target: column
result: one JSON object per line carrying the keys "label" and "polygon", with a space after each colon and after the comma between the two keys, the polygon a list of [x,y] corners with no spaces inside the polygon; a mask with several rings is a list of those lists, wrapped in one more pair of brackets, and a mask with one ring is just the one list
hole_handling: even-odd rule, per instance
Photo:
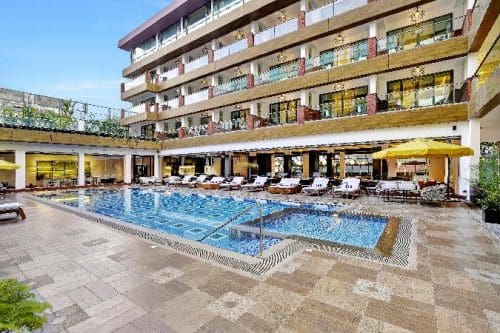
{"label": "column", "polygon": [[300,50],[300,56],[298,62],[298,75],[301,76],[305,75],[306,72],[305,61],[308,56],[309,52],[309,48],[308,46],[304,44],[305,45],[301,45]]}
{"label": "column", "polygon": [[180,34],[182,37],[185,33],[184,23],[184,19],[182,16],[180,19],[180,25],[181,31],[180,29]]}
{"label": "column", "polygon": [[179,107],[184,106],[185,104],[186,89],[185,85],[181,85],[180,90],[180,95],[178,97],[178,101]]}
{"label": "column", "polygon": [[155,178],[159,179],[161,178],[161,174],[160,157],[158,154],[155,154],[153,164],[154,164],[153,169],[153,174]]}
{"label": "column", "polygon": [[372,115],[376,113],[377,111],[378,98],[377,95],[377,75],[371,75],[369,78],[369,89],[368,94],[366,100],[367,105],[366,106],[368,115]]}
{"label": "column", "polygon": [[231,174],[232,174],[231,165],[231,157],[229,156],[225,156],[224,161],[224,176],[227,177]]}
{"label": "column", "polygon": [[479,66],[478,52],[474,52],[467,55],[464,73],[465,82],[462,90],[462,94],[460,102],[470,101],[472,94],[472,81],[475,74]]}
{"label": "column", "polygon": [[472,25],[472,14],[474,7],[475,0],[467,0],[466,3],[466,10],[462,28],[462,31],[464,35],[469,33],[471,29]]}
{"label": "column", "polygon": [[342,150],[339,154],[339,177],[342,179],[346,178],[345,177],[345,152],[343,151]]}
{"label": "column", "polygon": [[306,13],[308,9],[307,2],[307,0],[300,0],[300,11],[298,17],[298,29],[301,29],[305,27],[305,19]]}
{"label": "column", "polygon": [[26,173],[26,152],[21,150],[16,150],[15,153],[15,163],[21,166],[20,167],[20,168],[15,170],[15,189],[18,190],[25,189]]}
{"label": "column", "polygon": [[158,138],[165,132],[165,123],[163,121],[159,121],[155,123],[155,137]]}
{"label": "column", "polygon": [[458,194],[465,194],[470,201],[471,188],[472,188],[471,184],[476,177],[473,169],[478,165],[480,156],[480,119],[474,118],[468,121],[469,122],[464,134],[462,136],[462,145],[471,147],[474,151],[474,156],[460,157],[459,178],[459,188],[454,190],[459,191]]}
{"label": "column", "polygon": [[309,95],[308,93],[303,91],[300,96],[300,105],[298,106],[297,113],[297,123],[300,124],[304,124],[306,120],[308,120],[309,114],[308,116],[309,110]]}
{"label": "column", "polygon": [[127,184],[131,184],[132,182],[132,156],[129,152],[129,154],[124,155],[123,159],[124,161],[124,183]]}
{"label": "column", "polygon": [[86,185],[85,178],[85,154],[83,153],[79,153],[78,158],[78,186],[84,186]]}
{"label": "column", "polygon": [[369,25],[368,49],[368,55],[367,53],[368,60],[377,56],[377,23],[372,21]]}
{"label": "column", "polygon": [[308,153],[303,153],[302,159],[303,157],[302,174],[304,178],[306,178],[310,177],[312,173],[311,174],[310,165],[310,154]]}

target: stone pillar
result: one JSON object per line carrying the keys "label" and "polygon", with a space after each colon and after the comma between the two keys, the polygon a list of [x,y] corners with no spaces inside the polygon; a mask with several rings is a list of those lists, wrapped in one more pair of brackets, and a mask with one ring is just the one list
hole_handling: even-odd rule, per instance
{"label": "stone pillar", "polygon": [[146,113],[151,111],[151,106],[149,102],[146,102],[145,105],[145,111]]}
{"label": "stone pillar", "polygon": [[304,76],[306,72],[305,59],[305,58],[301,57],[303,58],[299,58],[298,63],[298,75],[300,76]]}
{"label": "stone pillar", "polygon": [[377,94],[375,93],[369,93],[366,98],[367,108],[367,113],[368,115],[372,115],[376,113],[377,111]]}
{"label": "stone pillar", "polygon": [[182,127],[178,129],[178,135],[179,139],[182,139],[186,137],[187,136],[186,129],[185,127]]}
{"label": "stone pillar", "polygon": [[247,36],[247,47],[250,48],[254,46],[254,35],[253,33],[249,33]]}
{"label": "stone pillar", "polygon": [[254,87],[255,79],[254,74],[253,74],[249,73],[251,74],[247,74],[247,88],[252,88]]}
{"label": "stone pillar", "polygon": [[375,37],[372,37],[368,38],[368,51],[367,55],[368,59],[371,59],[376,57],[377,55],[377,40]]}
{"label": "stone pillar", "polygon": [[473,9],[467,9],[464,19],[462,29],[462,33],[465,35],[469,33],[471,29],[472,25],[472,15]]}
{"label": "stone pillar", "polygon": [[178,98],[178,103],[179,107],[181,107],[185,105],[185,100],[184,95],[179,95]]}
{"label": "stone pillar", "polygon": [[123,159],[124,163],[124,183],[127,184],[131,184],[132,180],[132,156],[129,152],[129,154],[124,155]]}
{"label": "stone pillar", "polygon": [[209,86],[208,89],[208,99],[212,99],[214,96],[214,86]]}
{"label": "stone pillar", "polygon": [[209,49],[208,52],[208,62],[210,63],[214,62],[215,58],[214,57],[214,51],[213,49]]}
{"label": "stone pillar", "polygon": [[160,156],[157,154],[154,155],[153,166],[153,175],[158,179],[162,178],[161,177],[161,171],[160,160]]}
{"label": "stone pillar", "polygon": [[298,16],[297,27],[299,30],[305,27],[305,20],[306,12],[304,11],[300,11]]}
{"label": "stone pillar", "polygon": [[154,106],[154,112],[157,113],[159,112],[159,103],[155,103]]}
{"label": "stone pillar", "polygon": [[247,112],[246,119],[246,129],[249,130],[253,130],[255,127],[255,115],[248,113]]}
{"label": "stone pillar", "polygon": [[339,155],[339,176],[341,179],[345,178],[345,153],[343,150]]}
{"label": "stone pillar", "polygon": [[16,190],[20,190],[25,189],[26,175],[26,152],[21,150],[16,150],[15,153],[15,164],[19,164],[20,168],[15,170],[15,188]]}
{"label": "stone pillar", "polygon": [[207,134],[210,135],[214,134],[215,133],[216,125],[214,122],[215,121],[210,120],[208,124]]}
{"label": "stone pillar", "polygon": [[185,67],[184,63],[179,63],[178,66],[178,75],[180,76],[184,74],[185,72]]}
{"label": "stone pillar", "polygon": [[79,153],[78,158],[78,186],[84,186],[86,185],[85,178],[85,154],[83,153]]}

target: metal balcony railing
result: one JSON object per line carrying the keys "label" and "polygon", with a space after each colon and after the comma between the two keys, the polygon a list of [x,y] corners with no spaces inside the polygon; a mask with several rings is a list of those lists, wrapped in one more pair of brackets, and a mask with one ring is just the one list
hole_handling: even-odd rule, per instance
{"label": "metal balcony railing", "polygon": [[185,105],[188,105],[204,101],[208,100],[208,89],[204,89],[195,93],[185,96]]}
{"label": "metal balcony railing", "polygon": [[306,13],[306,27],[311,25],[341,14],[354,9],[365,5],[368,3],[367,0],[338,0],[336,1],[317,8]]}
{"label": "metal balcony railing", "polygon": [[214,87],[214,96],[218,96],[227,94],[229,93],[243,90],[247,88],[247,80],[246,76],[225,83]]}
{"label": "metal balcony railing", "polygon": [[217,61],[236,53],[240,52],[248,47],[248,42],[246,38],[243,39],[235,42],[231,44],[216,50],[215,51],[215,60]]}
{"label": "metal balcony railing", "polygon": [[289,64],[279,67],[273,69],[266,72],[260,73],[255,75],[255,85],[261,85],[279,81],[299,76],[298,75],[298,62],[294,62]]}
{"label": "metal balcony railing", "polygon": [[186,64],[185,65],[185,72],[189,72],[191,71],[202,67],[208,65],[208,55],[204,55]]}
{"label": "metal balcony railing", "polygon": [[297,31],[298,27],[298,18],[294,18],[290,20],[280,24],[274,26],[268,29],[258,33],[254,37],[254,45],[258,45],[279,37],[292,32]]}
{"label": "metal balcony railing", "polygon": [[125,83],[125,90],[129,90],[133,88],[141,85],[145,83],[145,75],[143,74]]}

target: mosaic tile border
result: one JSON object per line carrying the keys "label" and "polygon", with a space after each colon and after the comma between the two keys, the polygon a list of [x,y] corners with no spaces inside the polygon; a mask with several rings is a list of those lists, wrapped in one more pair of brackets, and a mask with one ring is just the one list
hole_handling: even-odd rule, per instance
{"label": "mosaic tile border", "polygon": [[[354,257],[407,269],[416,269],[416,220],[408,217],[396,216],[400,221],[399,231],[391,255],[387,258],[372,251],[343,245],[335,245],[318,242],[313,243],[302,240],[296,240],[288,239],[266,250],[263,258],[256,258],[188,240],[133,224],[55,202],[33,195],[27,195],[28,198],[55,208],[75,215],[93,222],[98,223],[119,231],[163,245],[180,252],[212,262],[259,277],[268,272],[289,257],[299,251],[307,248]],[[357,215],[374,216],[363,212],[348,212]],[[385,217],[395,217],[379,215]]]}

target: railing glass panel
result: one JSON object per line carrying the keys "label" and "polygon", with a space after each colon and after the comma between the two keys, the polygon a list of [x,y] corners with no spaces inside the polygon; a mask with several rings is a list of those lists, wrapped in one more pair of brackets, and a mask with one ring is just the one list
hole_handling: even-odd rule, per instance
{"label": "railing glass panel", "polygon": [[204,55],[206,56],[202,56],[190,62],[185,65],[185,72],[188,72],[202,67],[208,64],[208,55]]}
{"label": "railing glass panel", "polygon": [[208,100],[208,89],[205,89],[200,91],[186,96],[185,99],[185,104],[187,105]]}
{"label": "railing glass panel", "polygon": [[266,72],[260,73],[255,76],[255,85],[261,85],[279,81],[299,76],[298,75],[298,65],[296,61],[292,63],[284,66],[274,68]]}
{"label": "railing glass panel", "polygon": [[143,74],[139,76],[130,81],[125,83],[125,90],[128,90],[141,85],[145,83],[145,75]]}
{"label": "railing glass panel", "polygon": [[246,77],[243,77],[236,79],[214,87],[214,96],[218,96],[226,94],[237,91],[239,91],[243,90],[247,88],[247,81]]}
{"label": "railing glass panel", "polygon": [[215,59],[216,61],[224,58],[230,55],[240,52],[248,47],[248,43],[246,38],[239,41],[237,41],[231,44],[219,49],[215,51]]}

